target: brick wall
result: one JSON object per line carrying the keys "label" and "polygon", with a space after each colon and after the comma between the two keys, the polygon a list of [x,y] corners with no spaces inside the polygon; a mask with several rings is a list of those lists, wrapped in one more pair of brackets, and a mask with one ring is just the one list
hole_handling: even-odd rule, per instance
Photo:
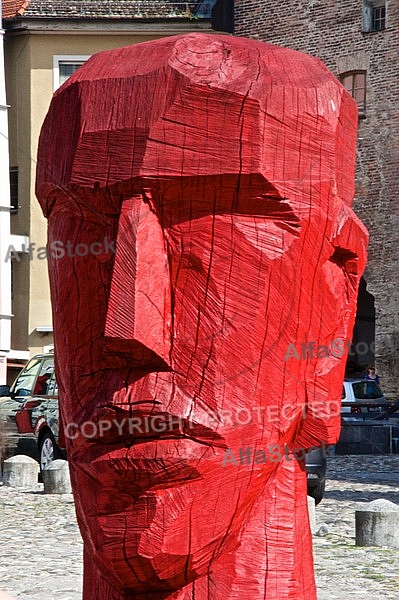
{"label": "brick wall", "polygon": [[376,313],[376,363],[386,395],[399,398],[399,153],[399,3],[395,0],[386,1],[386,30],[374,33],[362,33],[362,0],[296,0],[277,2],[266,0],[235,0],[235,34],[289,47],[321,58],[335,75],[354,69],[367,70],[366,118],[359,121],[359,134],[355,210],[370,232],[369,258],[365,277],[368,291],[374,296]]}

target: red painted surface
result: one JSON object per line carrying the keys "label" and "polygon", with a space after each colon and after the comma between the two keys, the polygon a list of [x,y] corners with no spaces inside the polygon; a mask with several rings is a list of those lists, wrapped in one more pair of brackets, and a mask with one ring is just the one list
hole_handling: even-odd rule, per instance
{"label": "red painted surface", "polygon": [[[335,403],[340,400],[345,361],[332,355],[334,340],[351,338],[358,283],[365,264],[366,231],[351,210],[358,114],[354,102],[318,59],[247,39],[191,33],[94,55],[55,95],[41,133],[36,191],[49,223],[49,242],[70,242],[71,256],[49,257],[57,367],[64,425],[76,424],[67,443],[78,516],[85,545],[84,600],[176,599],[181,600],[314,600],[315,592],[304,465],[288,451],[337,441],[340,420]],[[101,243],[103,252],[97,256],[80,246]],[[116,239],[116,254],[104,246]]]}

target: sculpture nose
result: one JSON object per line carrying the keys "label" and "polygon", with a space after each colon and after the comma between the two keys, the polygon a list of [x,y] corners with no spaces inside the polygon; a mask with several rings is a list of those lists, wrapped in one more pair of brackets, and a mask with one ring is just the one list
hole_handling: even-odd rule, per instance
{"label": "sculpture nose", "polygon": [[140,194],[123,201],[118,228],[115,257],[106,317],[104,350],[107,354],[128,357],[132,367],[157,370],[170,370],[171,366],[170,354],[171,344],[171,302],[169,269],[167,252],[162,229],[155,213]]}

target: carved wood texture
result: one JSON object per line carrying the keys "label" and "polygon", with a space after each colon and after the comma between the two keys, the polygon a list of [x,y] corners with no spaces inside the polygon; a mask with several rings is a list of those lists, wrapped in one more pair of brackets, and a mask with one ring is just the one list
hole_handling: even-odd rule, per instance
{"label": "carved wood texture", "polygon": [[247,39],[192,33],[96,54],[56,92],[41,132],[36,191],[49,225],[49,248],[70,248],[63,256],[49,256],[56,353],[62,415],[78,516],[85,547],[84,600],[311,600],[316,599],[306,497],[306,480],[302,450],[338,439],[340,423],[339,408],[346,351],[354,320],[358,282],[365,265],[367,233],[350,208],[353,199],[357,116],[355,102],[319,60],[296,52]]}

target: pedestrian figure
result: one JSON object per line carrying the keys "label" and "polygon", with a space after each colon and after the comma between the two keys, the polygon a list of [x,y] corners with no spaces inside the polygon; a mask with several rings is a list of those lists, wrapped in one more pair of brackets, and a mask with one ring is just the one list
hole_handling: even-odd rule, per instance
{"label": "pedestrian figure", "polygon": [[364,378],[367,380],[373,381],[378,384],[380,379],[378,374],[376,374],[375,368],[374,366],[370,366],[368,369],[368,373],[367,374]]}

